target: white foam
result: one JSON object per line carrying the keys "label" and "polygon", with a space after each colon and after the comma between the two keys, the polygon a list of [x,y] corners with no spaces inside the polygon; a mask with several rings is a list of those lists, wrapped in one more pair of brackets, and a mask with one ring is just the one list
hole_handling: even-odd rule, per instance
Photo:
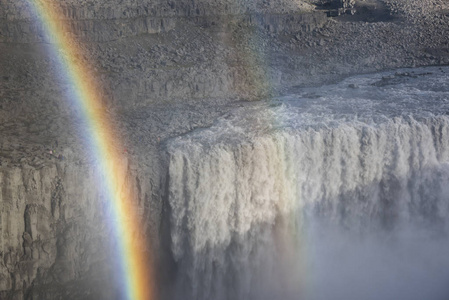
{"label": "white foam", "polygon": [[[429,68],[434,74],[411,76],[397,75],[391,85],[381,87],[372,85],[386,74],[354,77],[334,86],[306,90],[303,94],[287,96],[277,101],[246,106],[221,119],[212,127],[175,139],[169,143],[169,202],[171,209],[171,237],[173,254],[178,266],[175,297],[181,299],[427,299],[442,299],[449,294],[449,259],[443,250],[449,247],[449,120],[445,115],[449,92],[446,74],[436,68]],[[445,90],[432,82],[446,84]],[[348,84],[357,84],[355,92]]]}

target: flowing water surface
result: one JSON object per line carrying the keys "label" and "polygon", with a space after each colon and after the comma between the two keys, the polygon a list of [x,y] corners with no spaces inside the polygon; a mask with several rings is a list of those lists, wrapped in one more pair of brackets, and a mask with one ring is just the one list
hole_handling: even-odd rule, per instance
{"label": "flowing water surface", "polygon": [[359,300],[369,299],[444,300],[449,297],[449,67],[432,67],[396,71],[352,77],[334,85],[304,89],[294,94],[258,103],[243,103],[231,113],[219,119],[214,125],[171,140],[168,145],[169,169],[170,245],[176,266],[173,282],[173,299],[250,299]]}

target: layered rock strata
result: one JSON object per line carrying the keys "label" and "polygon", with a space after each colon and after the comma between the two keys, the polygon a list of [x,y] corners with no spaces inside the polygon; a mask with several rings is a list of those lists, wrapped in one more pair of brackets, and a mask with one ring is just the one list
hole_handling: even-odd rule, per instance
{"label": "layered rock strata", "polygon": [[[196,128],[210,126],[218,116],[241,104],[240,100],[255,100],[273,96],[305,86],[334,81],[353,73],[370,72],[388,68],[448,64],[449,58],[447,1],[390,0],[386,1],[356,1],[355,6],[366,7],[353,16],[326,18],[326,11],[315,6],[320,1],[128,1],[66,1],[54,2],[62,6],[64,25],[77,36],[83,52],[77,59],[90,67],[108,100],[108,110],[122,134],[123,159],[129,161],[126,182],[139,195],[133,200],[142,210],[142,225],[151,238],[156,258],[160,263],[166,259],[158,246],[164,243],[163,223],[167,167],[165,156],[165,142],[172,137],[184,134]],[[85,141],[80,133],[73,105],[66,101],[66,92],[72,84],[61,79],[48,46],[51,41],[46,38],[25,1],[1,0],[0,5],[0,210],[0,299],[111,299],[114,289],[96,290],[97,278],[106,286],[111,280],[107,267],[110,247],[105,241],[110,232],[103,224],[103,214]],[[52,149],[56,156],[47,153]],[[56,158],[60,153],[64,160]]]}

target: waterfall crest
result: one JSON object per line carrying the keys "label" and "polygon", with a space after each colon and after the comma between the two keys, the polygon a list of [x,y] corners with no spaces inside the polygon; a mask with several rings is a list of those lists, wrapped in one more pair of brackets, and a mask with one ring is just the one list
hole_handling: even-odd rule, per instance
{"label": "waterfall crest", "polygon": [[[334,122],[312,126],[281,126],[273,117],[265,129],[266,118],[252,123],[257,130],[246,131],[236,125],[236,120],[219,135],[211,129],[173,140],[169,146],[169,203],[171,210],[171,249],[178,268],[176,282],[177,299],[329,299],[392,299],[405,296],[414,299],[431,295],[430,299],[437,299],[447,291],[443,280],[449,280],[449,271],[428,269],[429,282],[424,282],[415,270],[429,262],[449,268],[449,261],[438,250],[448,246],[449,186],[449,118],[441,115],[415,118],[411,116],[397,116],[381,122],[371,122],[358,120]],[[358,267],[365,267],[370,274],[365,281],[351,270]],[[411,270],[397,273],[384,269],[390,265],[398,269],[410,266]],[[348,289],[352,276],[357,285],[352,293]],[[394,283],[390,276],[406,276]],[[421,285],[404,287],[400,285],[411,285],[418,280]],[[401,255],[416,261],[401,261]],[[434,258],[420,257],[433,253]]]}

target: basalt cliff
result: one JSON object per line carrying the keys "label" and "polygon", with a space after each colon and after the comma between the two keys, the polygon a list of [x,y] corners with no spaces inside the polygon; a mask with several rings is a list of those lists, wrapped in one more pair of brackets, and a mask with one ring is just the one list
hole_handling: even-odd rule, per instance
{"label": "basalt cliff", "polygon": [[[76,59],[89,67],[100,87],[110,116],[121,137],[118,146],[127,175],[120,182],[134,193],[133,205],[139,208],[141,226],[152,242],[147,248],[153,255],[157,284],[162,289],[171,282],[176,266],[168,237],[170,206],[168,200],[169,157],[166,141],[197,129],[211,126],[218,117],[247,102],[276,97],[302,88],[336,82],[350,75],[399,68],[449,64],[449,0],[365,0],[347,1],[303,0],[213,0],[132,0],[66,0],[52,2],[61,9],[64,29],[75,36],[82,51]],[[115,258],[111,253],[110,229],[107,225],[87,143],[77,125],[80,121],[74,115],[75,105],[65,100],[70,83],[60,78],[57,64],[48,46],[53,42],[44,32],[27,0],[0,0],[0,299],[115,299],[114,275],[111,271]]]}

